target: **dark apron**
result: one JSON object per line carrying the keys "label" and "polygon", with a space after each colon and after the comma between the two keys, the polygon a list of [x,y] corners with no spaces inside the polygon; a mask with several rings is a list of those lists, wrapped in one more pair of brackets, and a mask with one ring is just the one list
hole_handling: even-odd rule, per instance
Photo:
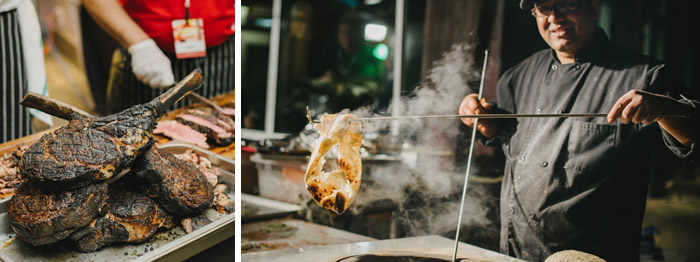
{"label": "dark apron", "polygon": [[[204,82],[201,88],[194,92],[208,98],[235,90],[235,43],[233,35],[227,41],[220,45],[208,48],[206,56],[201,58],[183,59],[179,60],[174,53],[163,52],[170,59],[175,81],[179,81],[196,68],[200,68],[204,76]],[[133,73],[131,65],[131,57],[124,47],[120,47],[114,52],[107,91],[106,106],[108,114],[117,113],[133,105],[147,103],[168,89],[154,89],[139,81]],[[177,108],[192,104],[189,99],[181,99],[173,108]]]}
{"label": "dark apron", "polygon": [[22,97],[27,93],[28,89],[22,52],[20,29],[18,22],[17,10],[15,10],[0,13],[0,86],[1,90],[0,105],[2,111],[0,114],[0,143],[12,140],[26,136],[31,133],[31,117],[27,108],[19,104]]}

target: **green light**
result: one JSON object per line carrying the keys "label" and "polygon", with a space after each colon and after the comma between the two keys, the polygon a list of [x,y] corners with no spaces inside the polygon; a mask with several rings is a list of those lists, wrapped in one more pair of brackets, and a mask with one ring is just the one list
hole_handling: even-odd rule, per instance
{"label": "green light", "polygon": [[381,43],[377,45],[376,45],[372,52],[374,57],[382,61],[383,61],[386,59],[387,59],[389,52],[387,45]]}

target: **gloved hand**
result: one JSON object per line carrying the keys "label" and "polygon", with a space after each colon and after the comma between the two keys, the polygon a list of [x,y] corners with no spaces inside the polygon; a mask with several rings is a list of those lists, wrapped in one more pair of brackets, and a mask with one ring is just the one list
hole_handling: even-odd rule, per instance
{"label": "gloved hand", "polygon": [[132,70],[137,79],[153,88],[164,88],[172,86],[175,83],[170,61],[160,49],[153,40],[154,39],[148,39],[132,45],[128,48],[128,51],[131,55],[131,60]]}

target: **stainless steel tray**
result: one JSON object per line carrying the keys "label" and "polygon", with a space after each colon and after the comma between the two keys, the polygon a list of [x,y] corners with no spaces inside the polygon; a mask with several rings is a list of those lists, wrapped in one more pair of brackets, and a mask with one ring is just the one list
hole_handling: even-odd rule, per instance
{"label": "stainless steel tray", "polygon": [[[235,213],[229,214],[221,214],[210,208],[203,213],[213,222],[188,234],[178,225],[169,230],[159,230],[151,239],[139,244],[118,244],[109,246],[95,252],[85,253],[77,251],[66,241],[48,245],[35,247],[23,241],[16,239],[16,234],[9,228],[9,219],[5,208],[0,214],[0,259],[4,261],[138,261],[181,261],[209,248],[228,238],[235,236]],[[176,154],[182,153],[191,148],[199,155],[207,158],[222,171],[220,177],[223,182],[229,185],[229,194],[233,199],[234,193],[234,180],[235,164],[232,160],[203,149],[186,144],[172,143],[166,143],[158,147],[164,150]],[[3,204],[4,198],[0,203],[0,209]]]}
{"label": "stainless steel tray", "polygon": [[239,209],[241,212],[241,222],[244,223],[263,220],[273,218],[281,217],[293,214],[301,210],[301,206],[261,197],[247,194],[241,194],[241,208]]}
{"label": "stainless steel tray", "polygon": [[12,196],[12,195],[8,196],[7,196],[1,199],[0,200],[0,213],[6,213],[8,209],[9,201],[11,200]]}

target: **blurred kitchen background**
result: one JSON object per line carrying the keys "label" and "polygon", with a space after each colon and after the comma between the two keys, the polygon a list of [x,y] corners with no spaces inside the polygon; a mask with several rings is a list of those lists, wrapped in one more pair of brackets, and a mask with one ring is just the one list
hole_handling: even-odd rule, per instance
{"label": "blurred kitchen background", "polygon": [[[306,193],[303,183],[306,159],[316,135],[306,117],[306,106],[314,118],[346,109],[361,116],[453,114],[464,95],[477,91],[485,49],[491,52],[485,80],[485,98],[495,100],[497,78],[511,66],[547,46],[538,33],[533,15],[518,8],[519,0],[475,0],[453,1],[429,0],[242,0],[241,5],[241,56],[242,93],[240,103],[243,146],[242,173],[242,191],[247,194],[300,206],[290,218],[323,225],[365,237],[380,239],[436,234],[454,238],[458,206],[469,144],[468,129],[456,120],[400,121],[363,126],[364,143],[362,151],[364,164],[363,182],[360,194],[349,211],[339,216],[317,209]],[[667,62],[693,95],[700,91],[700,23],[692,17],[699,3],[689,0],[601,0],[599,23],[613,42]],[[659,141],[649,141],[657,147],[649,171],[650,187],[644,223],[642,259],[646,261],[700,261],[700,251],[696,248],[700,237],[700,172],[696,165],[677,159],[663,145],[659,137]],[[491,250],[498,250],[498,197],[502,172],[502,157],[498,151],[477,145],[476,170],[470,178],[462,241]],[[243,198],[243,232],[244,252],[257,252],[317,243],[301,236],[305,231],[301,228],[283,236],[268,234],[262,237],[258,234],[261,224],[272,216],[255,216],[260,209]],[[279,220],[275,223],[288,225],[290,220]]]}
{"label": "blurred kitchen background", "polygon": [[[75,106],[92,114],[97,114],[99,110],[92,93],[99,95],[100,90],[104,93],[107,83],[107,78],[111,53],[116,46],[116,42],[103,32],[99,35],[93,34],[94,30],[99,28],[89,17],[78,0],[32,0],[37,10],[44,41],[44,50],[47,79],[47,86],[50,96]],[[99,66],[94,64],[95,55],[93,51],[95,47],[90,42],[99,40],[103,42],[97,48],[109,50],[109,56],[105,62],[101,72],[97,71]],[[54,126],[59,126],[67,123],[67,121],[53,117]],[[98,75],[102,76],[102,80],[89,80],[88,74]],[[91,90],[91,82],[93,87],[97,90]]]}

